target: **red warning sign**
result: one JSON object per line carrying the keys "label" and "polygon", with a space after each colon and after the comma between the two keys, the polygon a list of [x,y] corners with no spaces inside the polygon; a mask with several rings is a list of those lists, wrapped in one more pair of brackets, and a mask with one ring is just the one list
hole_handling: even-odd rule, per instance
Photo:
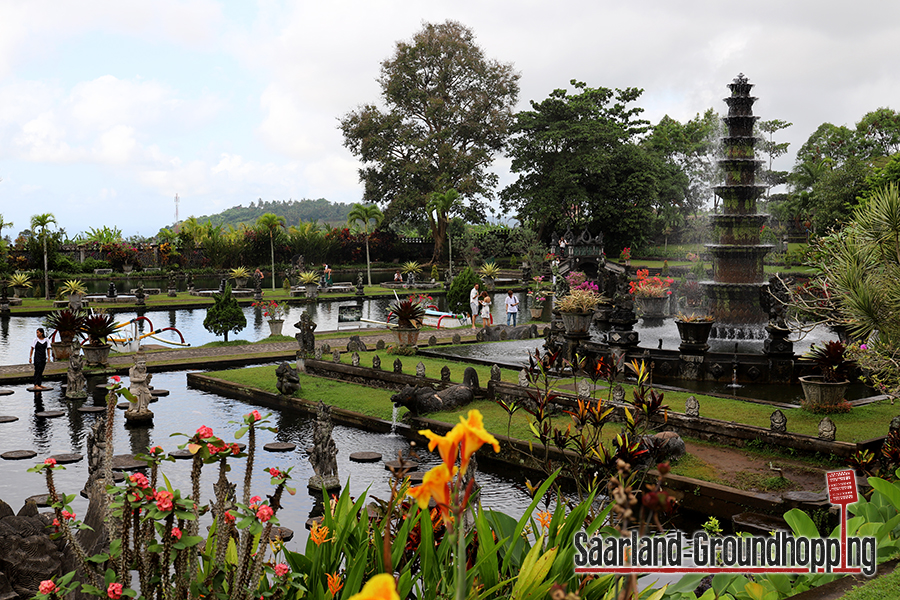
{"label": "red warning sign", "polygon": [[829,500],[832,504],[841,505],[845,505],[854,503],[858,501],[858,497],[857,488],[855,480],[855,474],[853,470],[843,470],[826,473],[826,477]]}

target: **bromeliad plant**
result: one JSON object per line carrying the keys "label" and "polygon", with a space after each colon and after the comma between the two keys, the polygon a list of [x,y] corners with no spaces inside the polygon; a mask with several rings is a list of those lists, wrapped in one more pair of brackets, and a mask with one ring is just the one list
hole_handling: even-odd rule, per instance
{"label": "bromeliad plant", "polygon": [[813,345],[802,358],[814,362],[820,371],[825,382],[834,383],[847,381],[851,372],[856,367],[855,363],[847,354],[847,350],[843,343],[836,341],[829,341],[823,346]]}

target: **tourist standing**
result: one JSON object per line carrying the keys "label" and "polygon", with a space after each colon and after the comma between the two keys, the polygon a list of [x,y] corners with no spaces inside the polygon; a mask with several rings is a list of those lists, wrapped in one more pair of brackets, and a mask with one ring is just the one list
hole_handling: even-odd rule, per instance
{"label": "tourist standing", "polygon": [[38,328],[36,331],[36,336],[32,343],[29,355],[29,363],[33,362],[34,368],[34,389],[38,391],[51,389],[46,387],[42,386],[42,377],[48,358],[49,341],[45,336],[44,328]]}
{"label": "tourist standing", "polygon": [[509,326],[511,320],[513,327],[517,326],[517,320],[518,306],[519,302],[516,296],[514,295],[512,290],[508,290],[508,295],[505,301],[507,317],[507,326]]}
{"label": "tourist standing", "polygon": [[490,296],[488,292],[484,292],[481,297],[480,303],[481,307],[482,326],[485,327],[491,322],[491,306],[492,302]]}
{"label": "tourist standing", "polygon": [[473,287],[470,291],[470,304],[472,323],[472,329],[476,329],[476,319],[479,313],[479,309],[480,305],[479,300],[479,284],[475,283]]}

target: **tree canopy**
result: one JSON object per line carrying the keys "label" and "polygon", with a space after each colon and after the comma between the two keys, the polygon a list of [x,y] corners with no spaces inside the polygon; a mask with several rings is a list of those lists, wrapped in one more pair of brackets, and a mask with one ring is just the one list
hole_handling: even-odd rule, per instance
{"label": "tree canopy", "polygon": [[432,193],[454,188],[467,203],[460,203],[456,210],[470,221],[483,221],[486,215],[480,199],[492,199],[498,176],[488,170],[496,153],[503,149],[513,117],[512,108],[517,100],[519,75],[510,64],[488,59],[476,44],[473,31],[454,20],[438,24],[429,23],[409,41],[398,42],[393,56],[382,62],[379,80],[384,109],[370,103],[346,114],[340,121],[345,146],[364,163],[358,174],[364,185],[363,201],[384,205],[386,223],[427,219],[435,239],[435,257],[439,257],[444,240],[437,223],[426,207]]}

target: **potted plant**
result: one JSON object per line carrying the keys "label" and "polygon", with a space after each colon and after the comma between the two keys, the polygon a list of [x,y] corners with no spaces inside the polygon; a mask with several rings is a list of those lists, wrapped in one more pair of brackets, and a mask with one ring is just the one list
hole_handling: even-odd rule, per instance
{"label": "potted plant", "polygon": [[283,307],[279,305],[276,301],[271,300],[267,302],[254,302],[251,306],[261,308],[263,316],[266,318],[270,328],[270,336],[281,336],[285,312]]}
{"label": "potted plant", "polygon": [[242,266],[240,266],[231,269],[229,273],[230,278],[234,280],[236,288],[244,288],[246,285],[249,278],[249,272],[247,268]]}
{"label": "potted plant", "polygon": [[425,316],[425,307],[417,298],[411,297],[390,305],[389,309],[390,315],[397,318],[397,326],[396,330],[400,346],[414,346],[417,344],[419,331]]}
{"label": "potted plant", "polygon": [[[415,276],[421,273],[423,267],[416,261],[407,261],[401,265],[401,270],[402,274],[407,275],[413,275],[413,283],[415,280]],[[406,280],[409,281],[409,278]]]}
{"label": "potted plant", "polygon": [[673,282],[672,278],[649,277],[649,269],[638,269],[637,274],[637,279],[630,282],[630,292],[634,297],[637,304],[640,308],[644,319],[662,319],[666,317],[666,309],[670,293],[669,287]]}
{"label": "potted plant", "polygon": [[52,330],[51,339],[58,334],[60,340],[50,343],[55,360],[65,360],[69,358],[72,344],[76,336],[81,332],[87,313],[82,310],[63,309],[49,313],[45,318],[43,324],[48,330]]}
{"label": "potted plant", "polygon": [[709,349],[708,340],[712,327],[715,321],[714,317],[710,315],[690,313],[690,314],[679,313],[676,317],[675,321],[681,340],[679,348],[682,352],[691,354],[702,353]]}
{"label": "potted plant", "polygon": [[547,295],[544,289],[544,276],[534,276],[530,285],[530,289],[527,293],[528,301],[532,319],[539,320],[542,316],[544,304],[547,300]]}
{"label": "potted plant", "polygon": [[108,362],[108,357],[111,345],[106,342],[106,338],[113,334],[117,327],[111,315],[104,313],[99,313],[86,316],[80,330],[88,337],[88,343],[83,346],[86,364],[90,366],[105,366]]}
{"label": "potted plant", "polygon": [[20,298],[24,296],[28,289],[32,287],[28,273],[15,273],[8,278],[8,285],[14,288],[14,298]]}
{"label": "potted plant", "polygon": [[569,293],[556,301],[556,308],[560,313],[567,334],[586,334],[589,330],[595,309],[603,299],[594,285],[594,289],[588,288],[572,288]]}
{"label": "potted plant", "polygon": [[298,277],[300,284],[305,286],[306,290],[305,294],[307,299],[313,299],[318,297],[318,288],[319,276],[317,272],[313,271],[304,271],[299,274]]}
{"label": "potted plant", "polygon": [[479,269],[479,273],[482,277],[486,291],[493,291],[495,284],[494,279],[500,274],[500,267],[494,262],[487,262]]}
{"label": "potted plant", "polygon": [[68,297],[69,309],[78,310],[82,308],[83,297],[87,292],[86,286],[79,280],[73,279],[65,282],[60,288],[59,292],[60,294]]}
{"label": "potted plant", "polygon": [[814,362],[821,374],[799,377],[807,404],[812,410],[821,409],[837,408],[844,399],[846,391],[850,384],[849,375],[856,365],[854,361],[848,357],[846,345],[838,341],[830,341],[820,347],[813,345],[807,353],[800,358]]}

